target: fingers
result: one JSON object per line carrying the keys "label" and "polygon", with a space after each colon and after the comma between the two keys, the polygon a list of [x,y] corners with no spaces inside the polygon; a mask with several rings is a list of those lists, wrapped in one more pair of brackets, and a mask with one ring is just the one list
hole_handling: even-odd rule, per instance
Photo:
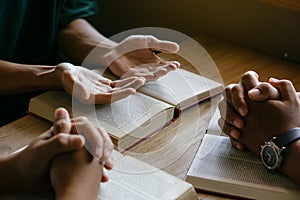
{"label": "fingers", "polygon": [[44,147],[47,148],[46,152],[49,152],[50,156],[54,156],[60,153],[73,151],[79,149],[83,147],[85,143],[85,141],[84,137],[80,135],[76,135],[67,133],[61,133],[54,136],[49,139],[44,141],[45,143]]}
{"label": "fingers", "polygon": [[136,90],[132,88],[126,88],[124,89],[120,89],[116,91],[112,92],[102,93],[102,92],[98,94],[94,94],[94,98],[92,98],[92,103],[99,104],[108,104],[116,101],[127,97],[131,95],[135,94]]}
{"label": "fingers", "polygon": [[69,114],[67,110],[63,108],[59,108],[55,110],[54,117],[53,133],[55,134],[62,133],[69,133],[71,129],[71,125],[70,118]]}
{"label": "fingers", "polygon": [[176,43],[164,40],[160,40],[155,37],[151,36],[145,36],[147,40],[148,46],[150,48],[153,50],[155,50],[168,53],[177,53],[179,50],[179,45]]}
{"label": "fingers", "polygon": [[[228,128],[226,129],[225,129],[224,133],[228,134],[226,135],[231,135],[238,140],[239,136],[235,134],[236,136],[232,135],[232,132],[231,134],[231,130],[237,130],[243,128],[244,124],[244,121],[242,117],[228,104],[224,101],[224,100],[219,103],[219,107],[220,113],[222,118],[225,119],[226,123],[227,123],[231,125],[230,127],[234,127],[236,128],[234,129],[228,129],[229,127],[225,127]],[[221,125],[220,127],[222,128]]]}
{"label": "fingers", "polygon": [[102,177],[101,182],[106,183],[104,182],[108,182],[109,178],[106,174],[103,174]]}
{"label": "fingers", "polygon": [[125,79],[114,81],[110,84],[113,88],[112,91],[120,90],[128,88],[132,88],[136,89],[140,87],[146,83],[146,79],[143,77],[130,77]]}
{"label": "fingers", "polygon": [[103,145],[104,150],[102,160],[103,161],[105,162],[105,166],[107,169],[111,169],[113,167],[113,163],[111,155],[112,151],[114,147],[114,146],[109,136],[105,130],[101,127],[98,127],[97,129],[101,136],[104,140],[104,147]]}
{"label": "fingers", "polygon": [[133,74],[138,77],[143,77],[147,80],[150,81],[154,81],[163,76],[167,74],[169,70],[164,67],[156,67],[154,70],[150,71],[143,72],[143,70],[138,70],[137,68]]}
{"label": "fingers", "polygon": [[159,59],[161,58],[157,57],[160,61],[160,62],[155,64],[149,64],[149,67],[144,67],[140,66],[135,68],[131,68],[124,76],[125,77],[132,77],[130,76],[142,77],[146,79],[148,81],[154,81],[161,77],[165,75],[169,72],[174,70],[180,67],[180,63],[176,61],[167,61],[169,62]]}
{"label": "fingers", "polygon": [[278,89],[281,95],[282,100],[287,100],[298,101],[298,95],[291,81],[287,80],[279,80],[274,78],[270,78],[270,84],[274,86],[274,87]]}
{"label": "fingers", "polygon": [[73,119],[74,126],[72,128],[72,132],[75,132],[83,136],[86,140],[87,141],[86,146],[90,153],[100,160],[98,161],[104,162],[108,161],[111,155],[114,146],[110,138],[104,129],[95,127],[84,117],[81,117]]}
{"label": "fingers", "polygon": [[247,91],[248,91],[253,88],[257,86],[259,82],[258,79],[258,74],[256,72],[252,71],[249,71],[245,73],[242,77],[242,84],[246,92]]}
{"label": "fingers", "polygon": [[239,150],[244,150],[245,148],[244,144],[243,143],[238,141],[238,139],[240,136],[240,131],[233,126],[232,126],[221,118],[220,118],[218,122],[220,127],[222,128],[223,133],[224,133],[230,137],[231,143],[231,144]]}
{"label": "fingers", "polygon": [[263,101],[268,99],[277,100],[275,99],[280,99],[280,94],[278,90],[270,84],[268,83],[262,82],[264,83],[258,83],[260,84],[256,87],[248,91],[248,95],[251,100],[258,101]]}
{"label": "fingers", "polygon": [[171,61],[167,63],[167,66],[169,70],[174,70],[180,67],[181,63],[180,65],[180,62],[176,61]]}
{"label": "fingers", "polygon": [[225,96],[227,103],[231,105],[235,110],[237,112],[242,116],[246,116],[248,112],[248,106],[246,102],[245,97],[244,89],[243,85],[239,84],[231,84],[225,87]]}

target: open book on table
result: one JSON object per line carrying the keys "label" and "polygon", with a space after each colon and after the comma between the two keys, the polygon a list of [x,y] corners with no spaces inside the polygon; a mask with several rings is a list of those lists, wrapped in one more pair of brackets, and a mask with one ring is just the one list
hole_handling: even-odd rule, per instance
{"label": "open book on table", "polygon": [[221,92],[223,89],[223,85],[219,83],[201,76],[182,69],[178,69],[155,81],[146,83],[136,94],[109,104],[103,105],[84,105],[75,100],[64,91],[49,91],[31,99],[29,106],[29,112],[51,121],[55,118],[53,116],[54,110],[58,107],[64,107],[71,113],[72,117],[77,116],[85,116],[94,123],[105,128],[110,135],[117,148],[121,151],[126,151],[141,141],[149,137],[167,125],[178,116],[177,111],[193,105]]}
{"label": "open book on table", "polygon": [[[112,170],[106,170],[105,172],[109,177],[109,181],[106,183],[101,183],[98,195],[97,200],[197,200],[198,198],[196,193],[192,185],[150,165],[131,156],[124,156],[117,151],[113,151],[114,167]],[[55,198],[53,193],[38,193],[34,194],[10,194],[5,196],[1,196],[1,199],[16,199],[39,200],[51,200]]]}
{"label": "open book on table", "polygon": [[205,191],[252,199],[269,199],[271,200],[300,199],[300,187],[293,182],[288,178],[278,172],[271,172],[264,167],[259,157],[256,156],[250,152],[242,152],[232,147],[230,140],[227,136],[216,135],[215,129],[211,135],[209,129],[203,140],[187,174],[186,181],[190,183],[196,188]]}
{"label": "open book on table", "polygon": [[115,162],[114,165],[114,169],[106,172],[109,177],[110,181],[106,184],[101,184],[101,190],[99,194],[98,199],[104,200],[117,199],[148,200],[152,199],[171,200],[198,200],[197,195],[192,185],[169,174],[133,157],[129,156],[124,156],[117,152],[114,152],[114,158]]}

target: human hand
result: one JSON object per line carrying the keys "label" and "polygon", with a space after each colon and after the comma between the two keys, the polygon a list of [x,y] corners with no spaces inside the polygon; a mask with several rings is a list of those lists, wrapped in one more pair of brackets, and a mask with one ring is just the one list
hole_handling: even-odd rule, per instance
{"label": "human hand", "polygon": [[176,61],[168,61],[164,60],[158,56],[155,52],[176,53],[179,51],[179,45],[173,42],[160,40],[152,36],[137,35],[133,35],[128,37],[114,47],[105,55],[109,69],[117,76],[123,78],[135,76],[138,77],[144,77],[149,81],[153,81],[166,74],[170,71],[174,70],[180,66],[180,63]]}
{"label": "human hand", "polygon": [[242,77],[242,81],[238,84],[232,84],[228,85],[225,89],[224,95],[224,99],[219,103],[219,109],[221,114],[221,118],[219,120],[219,125],[222,129],[223,132],[229,136],[233,145],[237,148],[241,150],[245,148],[243,144],[237,140],[240,138],[240,129],[244,127],[244,118],[248,113],[248,107],[247,103],[245,99],[247,95],[251,100],[256,101],[263,101],[267,99],[279,99],[280,95],[277,89],[270,83],[263,82],[259,82],[257,73],[252,71],[247,71]]}
{"label": "human hand", "polygon": [[[10,189],[7,190],[13,191],[38,192],[52,189],[51,188],[51,183],[49,177],[49,167],[52,159],[58,155],[67,152],[69,152],[80,149],[84,146],[85,140],[83,136],[79,135],[72,135],[68,133],[70,132],[65,133],[63,132],[59,134],[55,135],[53,129],[49,129],[34,140],[23,150],[19,152],[15,153],[11,155],[7,158],[8,170],[11,170],[11,175],[12,177],[8,179],[6,187],[10,187]],[[60,112],[56,112],[56,119],[58,116]],[[12,182],[11,187],[8,185]]]}
{"label": "human hand", "polygon": [[[94,126],[89,122],[87,118],[83,117],[79,117],[71,119],[70,120],[69,115],[66,110],[61,108],[62,109],[57,109],[56,113],[58,114],[57,120],[55,120],[53,128],[53,134],[59,134],[62,132],[67,132],[71,134],[79,135],[83,136],[86,142],[85,146],[89,153],[97,159],[99,163],[104,165],[108,170],[112,169],[113,165],[113,161],[111,156],[114,146],[108,134],[103,128]],[[101,181],[105,182],[109,179],[104,173]]]}
{"label": "human hand", "polygon": [[86,143],[85,148],[75,151],[59,155],[54,158],[51,164],[50,176],[52,184],[56,194],[57,199],[95,199],[98,192],[99,186],[101,179],[104,183],[108,178],[103,172],[103,163],[108,169],[112,168],[111,154],[113,149],[113,145],[108,135],[104,129],[94,127],[86,118],[80,117],[70,120],[67,114],[66,110],[61,110],[61,114],[68,117],[57,119],[53,128],[55,134],[61,134],[61,132],[69,132],[72,134],[79,134],[84,136]]}
{"label": "human hand", "polygon": [[286,80],[278,80],[271,77],[270,82],[279,92],[281,96],[279,100],[274,100],[270,99],[265,101],[254,101],[247,97],[246,96],[246,101],[248,104],[249,111],[247,116],[245,118],[245,126],[241,129],[242,133],[239,141],[243,143],[249,150],[257,154],[260,152],[260,147],[263,143],[271,138],[300,125],[300,102],[294,87],[290,81]]}
{"label": "human hand", "polygon": [[143,78],[132,77],[121,80],[112,81],[88,69],[79,66],[75,66],[69,63],[60,63],[56,68],[56,72],[59,77],[61,77],[61,82],[62,86],[67,92],[75,97],[81,102],[85,104],[105,104],[113,102],[126,97],[135,93],[137,88],[138,88],[144,84],[146,80]]}

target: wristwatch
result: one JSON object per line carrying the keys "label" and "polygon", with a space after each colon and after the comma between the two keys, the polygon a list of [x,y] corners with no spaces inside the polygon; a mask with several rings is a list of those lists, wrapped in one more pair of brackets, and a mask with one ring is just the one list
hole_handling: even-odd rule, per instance
{"label": "wristwatch", "polygon": [[297,127],[283,133],[278,136],[274,137],[269,141],[266,141],[265,144],[261,146],[261,151],[260,153],[261,159],[265,167],[270,170],[276,170],[280,167],[283,162],[284,158],[284,152],[287,146],[293,142],[298,139],[300,139],[300,128]]}

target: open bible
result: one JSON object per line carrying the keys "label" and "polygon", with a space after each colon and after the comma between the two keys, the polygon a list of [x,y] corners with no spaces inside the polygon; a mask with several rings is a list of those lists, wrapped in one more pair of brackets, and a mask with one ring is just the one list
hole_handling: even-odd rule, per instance
{"label": "open bible", "polygon": [[113,156],[115,161],[114,165],[114,169],[105,172],[109,176],[110,180],[108,183],[101,185],[101,189],[97,198],[103,200],[117,199],[148,200],[152,199],[171,200],[198,200],[197,195],[192,185],[169,174],[133,157],[129,156],[124,156],[117,152],[114,152]]}
{"label": "open bible", "polygon": [[229,137],[213,134],[205,134],[198,151],[187,174],[186,181],[192,184],[196,188],[206,191],[238,197],[253,199],[268,199],[272,200],[276,199],[281,200],[290,199],[300,199],[300,187],[289,179],[289,178],[278,172],[273,172],[265,169],[259,157],[256,156],[250,152],[242,152],[232,147]]}
{"label": "open bible", "polygon": [[109,104],[103,105],[84,105],[80,103],[64,91],[49,91],[31,99],[29,106],[29,112],[53,122],[53,112],[58,107],[65,107],[71,113],[72,117],[81,116],[85,116],[94,123],[105,128],[110,135],[115,145],[121,152],[129,149],[141,141],[149,137],[158,131],[178,117],[180,110],[196,104],[221,92],[224,89],[222,84],[204,77],[187,71],[182,69],[178,69],[155,81],[146,83],[143,87],[139,88],[136,94]]}

